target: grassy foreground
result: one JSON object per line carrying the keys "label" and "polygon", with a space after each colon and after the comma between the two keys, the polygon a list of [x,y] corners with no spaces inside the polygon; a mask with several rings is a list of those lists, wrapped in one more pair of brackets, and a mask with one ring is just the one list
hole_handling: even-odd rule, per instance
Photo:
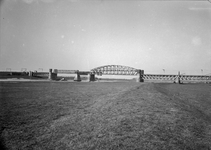
{"label": "grassy foreground", "polygon": [[194,150],[211,149],[211,86],[207,84],[183,84],[183,85],[164,83],[137,83],[133,82],[111,83],[99,83],[49,82],[0,82],[0,145],[6,149],[76,149],[83,149],[87,150],[102,149],[118,150],[147,149],[167,149],[185,149]]}

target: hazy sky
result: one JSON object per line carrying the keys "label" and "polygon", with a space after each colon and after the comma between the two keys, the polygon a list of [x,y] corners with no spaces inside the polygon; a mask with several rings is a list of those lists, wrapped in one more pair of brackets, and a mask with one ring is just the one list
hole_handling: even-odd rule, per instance
{"label": "hazy sky", "polygon": [[123,65],[145,70],[145,73],[164,73],[164,68],[166,74],[180,72],[188,74],[206,74],[211,73],[211,3],[207,1],[161,1],[121,0],[29,0],[2,0],[0,8],[1,9],[0,16],[0,70],[5,70],[10,67],[13,70],[21,70],[21,68],[27,68],[27,70],[43,70],[47,71],[50,68],[57,69],[80,70],[87,71],[93,68],[110,64]]}

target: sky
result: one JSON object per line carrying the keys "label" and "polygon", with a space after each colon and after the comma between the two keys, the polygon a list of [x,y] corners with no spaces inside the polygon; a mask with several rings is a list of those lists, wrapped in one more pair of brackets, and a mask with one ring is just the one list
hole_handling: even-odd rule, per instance
{"label": "sky", "polygon": [[55,69],[62,69],[88,71],[99,66],[110,65],[122,65],[144,70],[145,73],[164,74],[177,74],[179,70],[183,74],[207,74],[211,73],[211,2],[207,1],[170,1],[166,1],[118,0],[17,0],[2,0],[0,4],[0,70],[21,70],[25,69],[33,71],[48,71],[50,68]]}

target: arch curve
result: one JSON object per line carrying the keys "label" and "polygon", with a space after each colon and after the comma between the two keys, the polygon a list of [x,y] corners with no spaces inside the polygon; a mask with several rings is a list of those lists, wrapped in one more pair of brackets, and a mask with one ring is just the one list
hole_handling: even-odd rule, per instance
{"label": "arch curve", "polygon": [[139,73],[139,69],[136,69],[131,67],[119,65],[104,65],[106,66],[102,66],[95,68],[91,69],[91,72],[98,75],[104,75],[102,74],[107,75],[137,75]]}

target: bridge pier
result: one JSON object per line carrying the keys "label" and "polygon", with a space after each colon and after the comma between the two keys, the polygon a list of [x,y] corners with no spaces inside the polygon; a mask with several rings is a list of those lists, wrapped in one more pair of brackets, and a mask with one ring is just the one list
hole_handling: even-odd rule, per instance
{"label": "bridge pier", "polygon": [[176,83],[180,84],[181,83],[180,78],[180,72],[178,72],[178,75]]}
{"label": "bridge pier", "polygon": [[89,75],[88,73],[88,78],[89,82],[95,81],[95,74],[91,73]]}
{"label": "bridge pier", "polygon": [[32,77],[32,73],[33,75],[32,71],[29,71],[29,76]]}
{"label": "bridge pier", "polygon": [[51,80],[52,80],[52,69],[49,69],[49,74],[48,79]]}
{"label": "bridge pier", "polygon": [[56,74],[58,73],[58,69],[54,69],[53,73],[57,73]]}
{"label": "bridge pier", "polygon": [[80,74],[78,72],[80,71],[77,71],[77,73],[74,79],[74,81],[76,81],[80,82],[81,80]]}
{"label": "bridge pier", "polygon": [[144,74],[144,70],[139,70],[138,73],[138,78],[137,82],[144,82],[143,76]]}
{"label": "bridge pier", "polygon": [[57,73],[53,72],[52,73],[52,69],[49,69],[49,74],[48,79],[51,80],[55,80],[57,77]]}

